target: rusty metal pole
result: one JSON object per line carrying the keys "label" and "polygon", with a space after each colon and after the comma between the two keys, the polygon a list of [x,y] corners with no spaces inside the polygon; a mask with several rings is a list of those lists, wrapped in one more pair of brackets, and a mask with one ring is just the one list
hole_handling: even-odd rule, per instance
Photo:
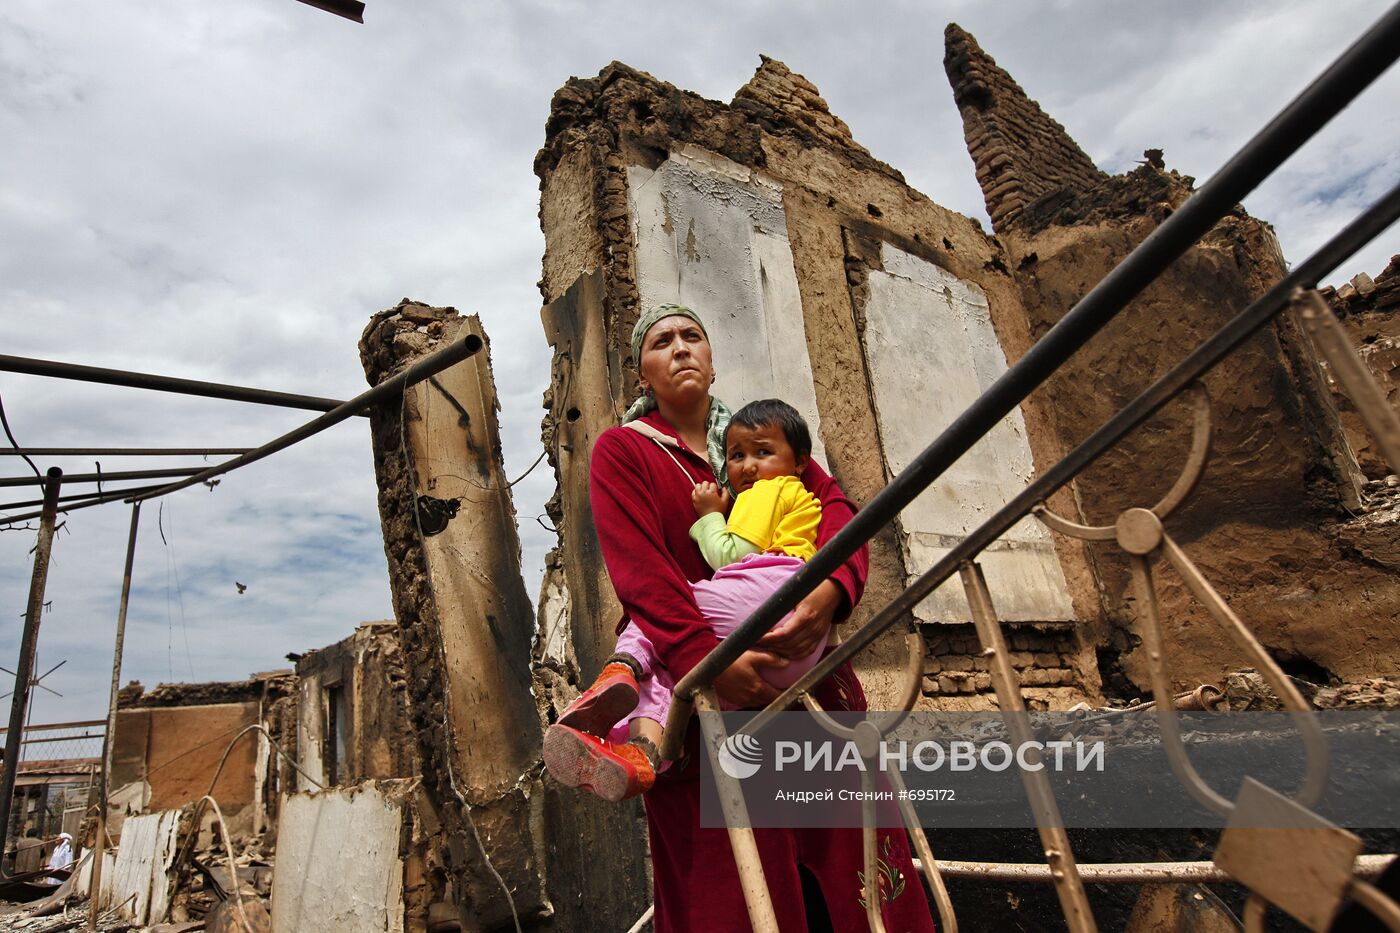
{"label": "rusty metal pole", "polygon": [[5,744],[3,781],[0,781],[0,826],[3,832],[3,844],[0,848],[0,877],[7,877],[3,864],[3,852],[9,848],[11,813],[29,695],[33,663],[44,599],[44,594],[55,527],[58,500],[63,474],[61,468],[53,467],[46,472],[43,504],[19,656],[16,666],[15,686]]}
{"label": "rusty metal pole", "polygon": [[87,927],[90,931],[96,929],[106,835],[106,825],[110,787],[110,774],[116,725],[119,689],[124,647],[124,635],[131,585],[141,504],[138,500],[133,505],[116,630],[107,722],[103,745],[103,757],[99,785],[99,797],[95,839],[88,901],[89,907]]}

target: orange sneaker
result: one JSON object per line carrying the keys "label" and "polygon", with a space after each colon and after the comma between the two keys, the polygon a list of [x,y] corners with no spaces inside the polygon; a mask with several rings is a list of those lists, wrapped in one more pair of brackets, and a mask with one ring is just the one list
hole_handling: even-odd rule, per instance
{"label": "orange sneaker", "polygon": [[543,740],[543,758],[549,773],[562,784],[589,791],[606,800],[614,802],[636,796],[650,789],[655,780],[655,771],[645,752],[631,743],[614,743],[564,725],[554,724],[549,727]]}
{"label": "orange sneaker", "polygon": [[611,728],[636,708],[639,700],[639,690],[636,677],[628,663],[613,661],[606,664],[593,684],[568,706],[557,723],[599,737],[606,737]]}

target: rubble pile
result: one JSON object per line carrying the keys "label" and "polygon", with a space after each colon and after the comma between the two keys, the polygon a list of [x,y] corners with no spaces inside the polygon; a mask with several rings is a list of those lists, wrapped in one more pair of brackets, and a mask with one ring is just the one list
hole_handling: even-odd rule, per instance
{"label": "rubble pile", "polygon": [[174,924],[202,921],[208,926],[216,916],[228,913],[234,906],[234,897],[240,897],[249,920],[256,925],[255,914],[268,915],[273,879],[272,842],[258,834],[241,843],[235,840],[234,864],[237,875],[236,884],[230,876],[227,854],[221,844],[215,843],[196,849],[187,865],[179,869],[177,885],[168,919]]}

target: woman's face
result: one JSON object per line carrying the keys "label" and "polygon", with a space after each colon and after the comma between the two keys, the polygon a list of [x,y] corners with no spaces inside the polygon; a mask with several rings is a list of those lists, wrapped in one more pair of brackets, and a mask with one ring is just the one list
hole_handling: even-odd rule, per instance
{"label": "woman's face", "polygon": [[642,388],[653,392],[658,401],[682,407],[707,398],[714,376],[711,357],[711,348],[703,330],[693,319],[680,315],[673,315],[657,321],[647,332],[643,340],[639,364]]}

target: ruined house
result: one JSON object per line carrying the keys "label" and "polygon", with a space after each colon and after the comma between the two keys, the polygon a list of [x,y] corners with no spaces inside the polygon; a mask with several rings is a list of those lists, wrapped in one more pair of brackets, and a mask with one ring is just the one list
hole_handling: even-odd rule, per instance
{"label": "ruined house", "polygon": [[[1363,271],[1336,290],[1324,289],[1324,294],[1346,328],[1371,374],[1385,393],[1387,401],[1394,407],[1400,408],[1400,307],[1400,256],[1396,256],[1374,279]],[[1370,432],[1364,426],[1351,400],[1328,373],[1328,384],[1332,388],[1348,443],[1355,454],[1362,471],[1369,480],[1384,480],[1390,473],[1389,467],[1380,456]]]}
{"label": "ruined house", "polygon": [[417,777],[416,752],[407,722],[407,676],[393,623],[379,622],[361,624],[352,636],[329,646],[297,656],[295,758],[305,774],[297,774],[284,786],[310,790],[309,774],[324,786],[353,785],[366,781]]}
{"label": "ruined house", "polygon": [[[137,682],[121,690],[113,746],[108,832],[119,841],[122,823],[128,816],[178,809],[210,793],[218,800],[231,833],[242,836],[263,832],[277,820],[279,795],[291,789],[281,777],[266,735],[259,733],[229,743],[250,727],[268,723],[273,736],[281,738],[276,728],[292,697],[292,671],[273,671],[234,682],[163,684],[148,692]],[[223,768],[210,788],[222,760]]]}
{"label": "ruined house", "polygon": [[[297,682],[293,751],[298,769],[284,765],[285,786],[299,791],[286,798],[278,828],[270,914],[275,929],[314,931],[426,930],[433,915],[424,879],[430,839],[423,817],[433,811],[419,784],[418,747],[409,721],[408,674],[395,625],[389,622],[362,623],[348,639],[295,656]],[[327,851],[354,852],[354,858],[326,858]]]}
{"label": "ruined house", "polygon": [[[545,242],[542,322],[555,354],[542,434],[559,485],[547,511],[558,533],[534,618],[519,581],[519,544],[495,426],[496,396],[485,352],[462,362],[373,414],[376,474],[421,783],[412,826],[428,840],[417,896],[442,926],[627,929],[650,901],[640,807],[610,806],[559,790],[539,772],[539,736],[610,653],[619,610],[599,554],[587,500],[589,450],[637,394],[628,336],[641,308],[669,300],[697,308],[711,326],[721,399],[787,398],[813,425],[815,451],[856,501],[867,501],[1191,193],[1193,183],[1151,152],[1137,170],[1109,176],[963,30],[949,26],[945,64],[994,230],[935,204],[860,145],[808,80],[768,57],[728,104],[706,100],[617,62],[556,92],[537,161]],[[1377,470],[1300,325],[1284,315],[1207,377],[1214,448],[1204,483],[1171,521],[1172,533],[1288,671],[1325,682],[1395,674],[1400,594],[1393,570],[1394,522],[1358,518]],[[871,542],[871,575],[857,624],[940,558],[950,546],[1282,275],[1286,266],[1269,226],[1237,208],[1088,346]],[[1148,691],[1141,637],[1122,553],[1055,534],[1029,517],[981,557],[1027,699],[1040,709],[1135,698]],[[1191,412],[1176,404],[1049,500],[1048,508],[1079,523],[1111,523],[1124,508],[1150,505],[1173,485],[1190,446]],[[914,623],[925,644],[922,706],[932,709],[992,709],[996,703],[962,590],[951,580],[916,608]],[[454,339],[485,339],[475,319],[407,300],[373,318],[360,344],[368,380],[376,384]],[[1176,687],[1216,682],[1241,662],[1224,634],[1171,576],[1160,587]],[[1393,270],[1335,294],[1375,370],[1393,376]],[[890,632],[857,662],[874,707],[893,700],[907,644]]]}

